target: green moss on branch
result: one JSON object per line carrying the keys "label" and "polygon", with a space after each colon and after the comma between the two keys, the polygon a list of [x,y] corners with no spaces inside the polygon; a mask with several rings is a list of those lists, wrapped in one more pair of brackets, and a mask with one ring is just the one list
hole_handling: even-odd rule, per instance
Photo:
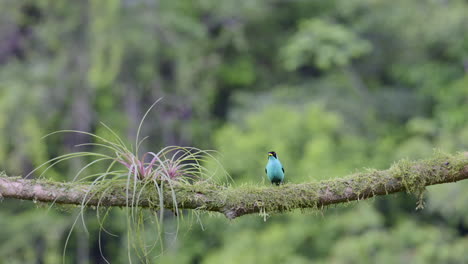
{"label": "green moss on branch", "polygon": [[[186,184],[173,182],[171,188],[167,182],[163,192],[163,204],[165,208],[174,209],[173,192],[176,197],[176,204],[179,209],[194,209],[219,212],[231,219],[247,214],[262,212],[283,212],[301,208],[321,208],[328,205],[364,199],[379,195],[384,195],[404,191],[415,194],[421,199],[426,186],[468,179],[468,156],[465,152],[454,155],[437,153],[432,159],[417,161],[401,160],[386,170],[369,170],[342,178],[324,181],[298,184],[288,184],[278,187],[260,187],[246,186],[235,188],[216,185],[205,182],[197,182],[193,184]],[[0,176],[0,197],[53,202],[64,204],[82,204],[84,199],[87,206],[126,206],[131,203],[141,207],[158,207],[160,196],[153,185],[138,184],[139,199],[135,201],[126,198],[126,193],[133,193],[133,190],[126,191],[126,182],[112,181],[104,181],[94,186],[84,183],[60,183],[43,180],[30,180],[13,177]]]}

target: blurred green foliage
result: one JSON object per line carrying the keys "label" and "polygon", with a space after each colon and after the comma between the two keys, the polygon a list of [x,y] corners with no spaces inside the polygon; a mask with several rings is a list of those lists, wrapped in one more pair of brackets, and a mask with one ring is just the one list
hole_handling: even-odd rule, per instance
{"label": "blurred green foliage", "polygon": [[[286,169],[286,182],[293,183],[339,177],[363,168],[383,169],[402,158],[416,159],[430,156],[434,147],[450,152],[467,150],[468,141],[468,3],[463,0],[385,1],[381,0],[291,1],[274,0],[232,1],[207,0],[189,1],[98,0],[80,1],[21,1],[7,0],[0,3],[0,167],[10,175],[24,175],[50,158],[78,149],[75,145],[92,140],[84,135],[58,135],[41,139],[48,133],[61,129],[77,129],[105,136],[107,132],[98,124],[102,120],[130,142],[134,141],[139,120],[147,107],[159,97],[165,97],[144,125],[142,135],[150,135],[143,150],[154,150],[167,145],[187,145],[218,150],[223,164],[234,180],[234,185],[265,184],[264,168],[267,151],[276,151]],[[181,221],[176,242],[173,232],[165,234],[167,242],[165,254],[157,260],[161,263],[387,263],[466,263],[468,224],[468,182],[430,187],[425,211],[415,211],[415,199],[400,194],[328,209],[321,212],[298,212],[272,216],[265,222],[259,216],[245,216],[230,222],[219,216],[201,215],[204,230],[196,219]],[[36,208],[28,203],[7,200],[0,204],[0,262],[19,263],[59,263],[67,234],[74,221],[72,207],[61,210]],[[67,263],[103,263],[98,242],[99,226],[92,211],[87,216],[89,236],[78,226],[72,234],[66,255]],[[127,263],[125,220],[117,208],[109,215],[106,228],[118,237],[102,234],[103,253],[111,263]],[[48,171],[47,176],[57,180],[69,181],[85,160],[77,160]],[[168,215],[166,225],[175,230],[175,220]]]}
{"label": "blurred green foliage", "polygon": [[326,22],[319,19],[310,19],[301,22],[298,27],[297,33],[294,35],[284,49],[284,53],[285,67],[290,70],[295,70],[302,66],[313,65],[322,70],[328,70],[334,66],[344,66],[349,64],[353,58],[357,58],[367,53],[371,50],[371,46],[369,42],[358,38],[358,37],[343,26]]}

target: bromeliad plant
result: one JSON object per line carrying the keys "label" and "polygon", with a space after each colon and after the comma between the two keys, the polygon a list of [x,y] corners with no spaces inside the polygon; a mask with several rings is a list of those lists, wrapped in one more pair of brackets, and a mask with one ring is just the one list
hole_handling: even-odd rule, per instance
{"label": "bromeliad plant", "polygon": [[[188,179],[195,180],[202,179],[198,176],[202,175],[204,168],[200,163],[204,155],[208,154],[207,151],[203,151],[196,148],[190,147],[168,146],[157,153],[151,152],[144,153],[140,159],[133,152],[121,153],[116,153],[116,161],[125,166],[130,174],[135,175],[138,180],[147,181],[156,180],[157,182],[164,181],[184,181]],[[148,162],[148,157],[150,161]]]}
{"label": "bromeliad plant", "polygon": [[[81,168],[74,177],[72,181],[77,182],[87,181],[91,187],[87,191],[80,207],[80,211],[68,235],[64,249],[64,257],[67,243],[78,219],[82,219],[84,228],[87,232],[84,214],[89,200],[97,195],[101,195],[100,200],[111,188],[117,184],[125,186],[127,226],[128,248],[132,248],[137,257],[147,263],[149,257],[157,244],[162,248],[162,237],[164,210],[164,197],[163,193],[166,187],[170,190],[174,213],[178,224],[180,214],[177,205],[177,199],[174,189],[174,184],[190,184],[194,182],[213,181],[216,175],[223,175],[223,177],[229,177],[217,160],[214,156],[214,151],[203,150],[193,147],[167,146],[157,152],[148,152],[138,155],[141,145],[147,137],[139,140],[142,125],[150,110],[160,101],[158,100],[148,109],[139,124],[134,148],[128,147],[120,137],[110,128],[102,123],[111,136],[108,138],[84,131],[64,130],[53,132],[45,137],[58,133],[78,133],[87,135],[94,138],[95,142],[82,144],[77,146],[91,146],[102,149],[108,152],[76,152],[63,155],[52,159],[32,171],[28,176],[40,169],[46,167],[38,177],[42,177],[48,170],[59,163],[75,158],[91,157],[91,161]],[[100,229],[99,239],[102,231],[114,235],[104,229],[104,222],[109,213],[110,208],[105,208],[105,214],[101,216],[99,204],[96,211]],[[108,164],[104,171],[87,175],[83,174],[90,167],[103,162]],[[225,173],[217,173],[217,169],[211,172],[203,165],[207,162],[213,164],[212,160]],[[142,197],[148,190],[157,193],[158,202],[153,204],[150,197]],[[139,201],[144,198],[149,202],[153,209],[147,210],[138,207]],[[151,236],[149,244],[145,229],[149,227],[155,228],[157,236]],[[133,256],[129,249],[128,256],[131,263]]]}

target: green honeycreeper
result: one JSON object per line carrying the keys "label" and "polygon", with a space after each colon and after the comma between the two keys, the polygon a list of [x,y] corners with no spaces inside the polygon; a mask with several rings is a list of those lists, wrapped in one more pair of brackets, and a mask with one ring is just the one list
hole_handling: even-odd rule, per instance
{"label": "green honeycreeper", "polygon": [[269,180],[273,184],[279,185],[283,183],[284,179],[284,169],[280,161],[277,156],[276,152],[272,151],[268,153],[268,162],[266,166],[265,171]]}

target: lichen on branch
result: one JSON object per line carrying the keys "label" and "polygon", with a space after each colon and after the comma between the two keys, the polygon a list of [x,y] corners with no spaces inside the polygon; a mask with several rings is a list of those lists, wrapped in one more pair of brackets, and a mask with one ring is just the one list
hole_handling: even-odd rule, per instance
{"label": "lichen on branch", "polygon": [[[232,219],[247,214],[263,212],[283,212],[303,208],[321,208],[325,206],[399,192],[405,192],[414,193],[421,199],[426,186],[459,181],[468,178],[468,155],[466,152],[453,155],[437,153],[431,159],[416,161],[401,160],[386,170],[369,170],[344,177],[330,180],[297,184],[285,184],[279,187],[250,186],[230,187],[209,183],[204,181],[191,183],[183,182],[160,183],[172,186],[164,188],[162,195],[157,192],[153,185],[146,185],[140,182],[133,186],[128,186],[125,181],[103,181],[97,185],[91,185],[87,183],[63,183],[44,180],[33,180],[16,177],[0,176],[0,197],[63,204],[70,204],[92,206],[124,206],[133,205],[158,209],[161,203],[166,209],[191,209],[223,213],[227,218]],[[125,195],[136,191],[141,194],[136,202]],[[176,200],[172,199],[175,194]]]}

